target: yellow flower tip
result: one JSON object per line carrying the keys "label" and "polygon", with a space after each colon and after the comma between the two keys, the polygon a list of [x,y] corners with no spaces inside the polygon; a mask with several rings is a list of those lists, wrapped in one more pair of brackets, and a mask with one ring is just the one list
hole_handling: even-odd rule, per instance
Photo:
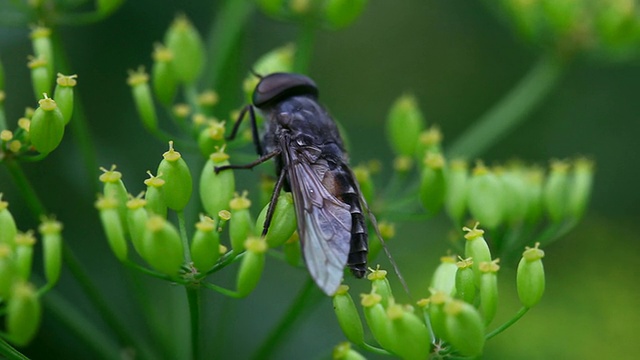
{"label": "yellow flower tip", "polygon": [[489,173],[489,170],[484,164],[481,160],[477,160],[474,168],[472,171],[472,175],[476,176],[485,175]]}
{"label": "yellow flower tip", "polygon": [[381,172],[380,171],[382,170],[382,162],[378,159],[370,159],[366,164],[367,168],[368,168],[370,173],[372,174],[376,174]]}
{"label": "yellow flower tip", "polygon": [[0,243],[0,259],[6,259],[11,257],[13,252],[10,245],[9,245],[5,243]]}
{"label": "yellow flower tip", "polygon": [[100,194],[94,205],[99,210],[101,210],[114,209],[118,207],[118,202],[115,198],[111,197],[105,197]]}
{"label": "yellow flower tip", "polygon": [[452,255],[445,255],[447,256],[442,256],[440,259],[441,263],[456,263],[456,257]]}
{"label": "yellow flower tip", "polygon": [[341,284],[336,291],[337,292],[333,295],[336,296],[341,295],[345,295],[348,293],[349,287],[348,285],[342,284]]}
{"label": "yellow flower tip", "polygon": [[[141,197],[138,196],[127,201],[126,206],[127,208],[131,210],[135,210],[143,207],[146,205],[147,201]],[[143,191],[142,194],[144,193]]]}
{"label": "yellow flower tip", "polygon": [[45,111],[52,111],[56,109],[57,107],[56,101],[48,97],[46,93],[43,93],[43,98],[38,101],[40,107]]}
{"label": "yellow flower tip", "polygon": [[114,183],[119,181],[122,177],[122,173],[118,171],[114,170],[116,169],[116,165],[115,164],[111,167],[110,171],[103,167],[100,167],[100,170],[104,173],[99,176],[99,180],[104,183]]}
{"label": "yellow flower tip", "polygon": [[20,298],[24,299],[25,298],[30,298],[34,296],[35,296],[36,290],[36,289],[33,284],[27,282],[21,281],[20,281],[13,285],[12,291],[12,295],[19,299]]}
{"label": "yellow flower tip", "polygon": [[38,25],[34,26],[32,26],[32,29],[30,34],[30,38],[32,39],[43,38],[47,38],[51,36],[51,29],[44,26]]}
{"label": "yellow flower tip", "polygon": [[28,62],[27,64],[28,68],[33,69],[39,68],[41,67],[45,67],[48,65],[48,61],[44,58],[40,58],[30,57]]}
{"label": "yellow flower tip", "polygon": [[179,103],[174,105],[172,110],[174,115],[175,116],[179,118],[185,118],[189,115],[191,111],[191,107],[187,104],[183,103]]}
{"label": "yellow flower tip", "polygon": [[265,240],[257,237],[250,237],[244,242],[244,246],[246,250],[254,253],[263,253],[267,251],[268,247],[268,246]]}
{"label": "yellow flower tip", "polygon": [[219,101],[219,97],[218,93],[213,90],[207,90],[198,95],[197,101],[199,105],[206,106],[212,106],[216,105]]}
{"label": "yellow flower tip", "polygon": [[171,25],[172,29],[174,29],[180,31],[184,31],[191,27],[191,23],[187,16],[183,13],[179,13],[181,14],[177,14],[173,21]]}
{"label": "yellow flower tip", "polygon": [[442,291],[436,291],[432,289],[429,290],[433,292],[430,298],[430,303],[437,305],[443,304],[449,301],[450,299],[449,295]]}
{"label": "yellow flower tip", "polygon": [[424,309],[424,308],[428,307],[431,301],[430,298],[423,298],[419,300],[416,303],[417,306]]}
{"label": "yellow flower tip", "polygon": [[406,172],[410,170],[413,165],[413,160],[411,157],[402,155],[396,157],[393,162],[393,169],[399,172]]}
{"label": "yellow flower tip", "polygon": [[387,309],[387,317],[392,320],[396,320],[402,318],[404,311],[403,307],[401,305],[397,304],[390,304],[388,308]]}
{"label": "yellow flower tip", "polygon": [[174,142],[173,141],[169,141],[169,150],[164,153],[163,154],[163,158],[168,161],[173,162],[178,160],[181,158],[181,154],[179,152],[175,151],[173,146]]}
{"label": "yellow flower tip", "polygon": [[221,220],[226,221],[228,221],[231,217],[231,213],[227,210],[222,210],[218,212],[218,216]]}
{"label": "yellow flower tip", "polygon": [[214,140],[221,140],[224,138],[225,130],[225,123],[224,121],[220,122],[220,121],[213,120],[209,122],[209,125],[207,129],[209,138],[213,139]]}
{"label": "yellow flower tip", "polygon": [[369,268],[370,273],[367,275],[367,279],[371,281],[378,280],[383,280],[386,278],[387,272],[386,270],[379,269],[379,264],[376,269]]}
{"label": "yellow flower tip", "polygon": [[226,254],[228,252],[228,248],[225,246],[221,244],[219,246],[219,254],[222,255]]}
{"label": "yellow flower tip", "polygon": [[158,188],[162,187],[165,183],[165,180],[161,179],[162,174],[157,174],[159,175],[155,176],[149,171],[147,171],[147,174],[151,177],[143,181],[145,185],[152,187]]}
{"label": "yellow flower tip", "polygon": [[30,119],[29,119],[25,117],[21,117],[18,121],[18,126],[24,130],[28,132],[30,128]]}
{"label": "yellow flower tip", "polygon": [[381,221],[378,225],[382,238],[388,240],[394,237],[395,237],[395,224],[387,221]]}
{"label": "yellow flower tip", "polygon": [[455,300],[448,302],[444,307],[444,312],[449,315],[451,316],[455,316],[459,314],[463,309],[464,305],[464,302],[460,300]]}
{"label": "yellow flower tip", "polygon": [[16,153],[18,153],[21,149],[23,144],[22,143],[20,140],[14,140],[8,143],[8,148],[11,152]]}
{"label": "yellow flower tip", "polygon": [[32,246],[36,243],[36,239],[34,235],[32,230],[23,233],[21,232],[17,233],[15,237],[15,241],[16,245],[21,246]]}
{"label": "yellow flower tip", "polygon": [[381,302],[382,298],[382,296],[378,294],[374,293],[370,293],[366,294],[361,294],[361,305],[364,307],[371,307]]}
{"label": "yellow flower tip", "polygon": [[157,215],[152,215],[147,221],[146,226],[147,230],[148,230],[155,233],[163,229],[165,225],[166,221],[166,219],[161,216]]}
{"label": "yellow flower tip", "polygon": [[196,229],[205,232],[211,232],[215,230],[215,221],[209,217],[204,215],[200,215],[200,221],[195,224]]}
{"label": "yellow flower tip", "polygon": [[438,126],[432,126],[427,130],[423,131],[420,135],[419,140],[421,144],[428,146],[439,145],[442,141],[442,133]]}
{"label": "yellow flower tip", "polygon": [[73,87],[77,85],[77,76],[76,74],[67,76],[58,72],[57,76],[56,83],[61,86],[68,87]]}
{"label": "yellow flower tip", "polygon": [[368,167],[363,165],[357,165],[353,170],[353,172],[358,182],[362,183],[370,180],[370,171]]}
{"label": "yellow flower tip", "polygon": [[41,224],[40,224],[38,229],[41,234],[45,235],[49,235],[58,234],[62,231],[63,227],[62,223],[52,218],[43,218]]}
{"label": "yellow flower tip", "polygon": [[3,103],[6,97],[6,93],[2,90],[0,90],[0,104],[2,101]]}
{"label": "yellow flower tip", "polygon": [[148,83],[149,79],[149,76],[145,71],[144,67],[140,66],[137,70],[129,70],[129,75],[127,79],[127,84],[132,87],[135,86]]}
{"label": "yellow flower tip", "polygon": [[6,210],[8,207],[9,203],[3,200],[2,199],[3,193],[0,193],[0,211]]}
{"label": "yellow flower tip", "polygon": [[207,119],[205,115],[200,113],[197,113],[192,116],[192,121],[194,125],[199,126],[205,124],[207,121]]}
{"label": "yellow flower tip", "polygon": [[592,173],[594,169],[595,164],[593,160],[585,157],[579,157],[581,158],[577,158],[574,162],[574,168],[576,172],[581,172]]}
{"label": "yellow flower tip", "polygon": [[3,130],[1,131],[0,132],[0,140],[7,142],[13,139],[13,132],[9,130]]}
{"label": "yellow flower tip", "polygon": [[460,261],[456,262],[456,266],[457,265],[459,269],[465,269],[471,267],[473,264],[473,260],[471,257],[464,259],[460,257],[459,258]]}
{"label": "yellow flower tip", "polygon": [[335,346],[332,353],[332,359],[347,359],[350,351],[351,351],[351,344],[348,342],[342,342]]}
{"label": "yellow flower tip", "polygon": [[562,173],[567,173],[570,167],[570,163],[568,161],[564,160],[554,159],[553,161],[552,159],[550,166],[551,172]]}
{"label": "yellow flower tip", "polygon": [[530,261],[535,261],[543,258],[545,254],[543,250],[539,249],[539,247],[540,243],[538,241],[533,248],[529,247],[526,247],[524,252],[523,253],[522,257],[527,261],[532,262]]}
{"label": "yellow flower tip", "polygon": [[482,262],[480,263],[478,268],[480,272],[485,273],[490,273],[488,272],[495,273],[500,269],[500,266],[498,265],[499,259],[496,259],[490,262]]}
{"label": "yellow flower tip", "polygon": [[289,4],[290,9],[295,13],[300,14],[305,14],[309,12],[311,8],[311,1],[309,0],[291,0]]}
{"label": "yellow flower tip", "polygon": [[446,162],[444,156],[440,153],[427,152],[424,158],[423,163],[426,167],[428,167],[432,169],[440,169],[444,168]]}
{"label": "yellow flower tip", "polygon": [[247,198],[248,192],[244,191],[241,196],[237,194],[239,193],[235,193],[233,199],[231,199],[229,205],[232,210],[241,210],[249,208],[251,204],[251,201]]}
{"label": "yellow flower tip", "polygon": [[463,231],[467,232],[468,233],[464,235],[465,239],[469,240],[473,240],[484,235],[484,230],[480,229],[478,229],[479,222],[476,222],[473,228],[474,229],[471,229],[467,227],[463,227]]}
{"label": "yellow flower tip", "polygon": [[172,51],[162,44],[161,43],[157,43],[155,44],[154,45],[154,50],[152,54],[152,57],[154,61],[161,62],[171,62],[173,59],[174,55]]}

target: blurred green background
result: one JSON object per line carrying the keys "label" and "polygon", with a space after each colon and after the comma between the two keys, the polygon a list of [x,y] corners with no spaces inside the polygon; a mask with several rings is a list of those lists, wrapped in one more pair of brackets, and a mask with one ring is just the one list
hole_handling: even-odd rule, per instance
{"label": "blurred green background", "polygon": [[[631,359],[640,349],[637,339],[640,328],[640,289],[635,285],[640,274],[635,262],[640,254],[637,226],[640,215],[639,167],[640,103],[640,60],[636,58],[622,63],[580,59],[572,63],[555,88],[519,127],[481,156],[488,164],[517,158],[545,165],[549,159],[586,155],[596,161],[596,176],[590,209],[581,224],[568,235],[544,250],[548,287],[542,302],[511,328],[486,344],[486,359]],[[391,1],[372,0],[356,23],[341,31],[318,30],[309,72],[320,88],[322,101],[345,127],[350,138],[353,164],[377,158],[390,168],[391,154],[382,129],[390,104],[406,90],[415,93],[429,123],[441,126],[445,147],[514,86],[539,59],[541,51],[520,41],[506,23],[481,2],[457,0],[421,0]],[[61,37],[74,73],[79,75],[78,93],[85,109],[101,167],[116,163],[132,193],[141,190],[146,170],[155,168],[166,145],[149,136],[138,121],[126,82],[127,70],[143,64],[149,69],[151,51],[177,13],[186,13],[206,39],[220,4],[216,1],[165,2],[138,0],[126,2],[120,10],[101,23],[80,27],[60,27]],[[136,287],[148,285],[152,289],[154,309],[160,315],[154,328],[187,339],[183,289],[129,272],[116,261],[107,246],[93,206],[95,196],[89,185],[99,174],[98,169],[84,169],[72,131],[67,133],[61,147],[42,162],[25,164],[25,169],[49,210],[65,225],[64,237],[115,310],[137,335],[149,337],[137,308]],[[279,319],[308,275],[271,259],[256,291],[244,300],[229,300],[208,291],[205,299],[206,350],[220,358],[248,358]],[[388,245],[416,297],[426,296],[431,273],[448,247],[449,220],[442,216],[425,222],[397,224],[397,237]],[[35,106],[25,62],[31,51],[27,27],[0,27],[0,57],[6,70],[6,111],[11,125],[21,115],[25,106]],[[329,355],[332,347],[343,339],[328,298],[303,320],[276,354],[281,359],[316,358]],[[240,84],[248,68],[261,54],[296,39],[297,27],[268,18],[256,10],[251,13],[235,63],[226,75]],[[47,306],[40,334],[24,352],[34,358],[88,358],[92,352],[58,318],[55,311]],[[99,329],[111,334],[67,271],[63,271],[63,278],[51,296],[62,296]],[[502,264],[500,302],[496,324],[507,319],[519,309],[513,264]],[[4,167],[0,166],[0,188],[22,230],[36,227]],[[237,99],[237,107],[243,103],[239,87],[221,90],[220,97]],[[221,272],[219,282],[232,285],[235,273],[232,269]],[[237,173],[238,177],[251,179],[255,173]]]}

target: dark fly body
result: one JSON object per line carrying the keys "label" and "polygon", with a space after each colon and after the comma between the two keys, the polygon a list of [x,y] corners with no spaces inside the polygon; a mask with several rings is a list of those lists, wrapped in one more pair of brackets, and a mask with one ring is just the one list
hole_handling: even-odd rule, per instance
{"label": "dark fly body", "polygon": [[[279,193],[283,189],[292,192],[298,221],[298,230],[305,262],[313,279],[326,294],[333,295],[341,283],[344,267],[348,266],[356,277],[361,278],[365,275],[368,246],[367,229],[363,212],[366,206],[353,173],[349,167],[347,155],[336,124],[317,100],[318,90],[312,79],[302,75],[287,73],[274,73],[261,78],[253,94],[253,104],[245,107],[231,134],[231,139],[236,135],[241,121],[248,111],[254,139],[260,158],[250,164],[220,167],[215,170],[250,168],[275,157],[278,178],[267,214],[263,231],[263,237],[267,232]],[[261,140],[258,134],[254,107],[260,110],[266,119],[266,126]]]}

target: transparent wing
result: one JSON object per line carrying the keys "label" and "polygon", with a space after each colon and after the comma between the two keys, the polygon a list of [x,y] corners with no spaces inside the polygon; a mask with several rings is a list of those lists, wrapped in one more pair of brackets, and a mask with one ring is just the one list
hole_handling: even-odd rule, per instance
{"label": "transparent wing", "polygon": [[295,149],[288,149],[287,154],[289,179],[294,198],[298,221],[298,227],[304,258],[308,269],[312,277],[320,288],[328,295],[333,295],[341,283],[344,268],[349,254],[352,220],[348,205],[336,198],[326,186],[331,186],[332,174],[325,160],[311,161]]}

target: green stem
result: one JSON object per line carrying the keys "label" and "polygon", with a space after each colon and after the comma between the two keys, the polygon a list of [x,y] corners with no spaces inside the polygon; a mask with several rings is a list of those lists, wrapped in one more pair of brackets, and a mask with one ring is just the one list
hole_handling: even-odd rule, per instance
{"label": "green stem", "polygon": [[529,308],[525,307],[522,307],[512,318],[485,336],[485,339],[488,340],[499,334],[505,330],[518,321],[521,317],[525,315]]}
{"label": "green stem", "polygon": [[189,309],[190,314],[191,336],[192,359],[197,360],[200,358],[200,340],[201,336],[200,313],[201,302],[200,299],[200,290],[198,287],[188,286],[186,288]]}
{"label": "green stem", "polygon": [[386,350],[369,344],[364,342],[363,343],[358,345],[361,347],[365,350],[375,354],[382,355],[393,356],[393,354]]}
{"label": "green stem", "polygon": [[539,60],[523,79],[500,101],[465,131],[450,147],[447,152],[449,157],[463,157],[472,158],[481,154],[507,135],[514,128],[525,120],[527,116],[555,86],[563,73],[564,64],[554,56],[548,55]]}
{"label": "green stem", "polygon": [[297,297],[291,305],[278,324],[271,332],[254,354],[252,359],[265,359],[274,358],[273,354],[277,348],[281,345],[293,329],[296,322],[301,320],[307,314],[323,299],[323,295],[310,277],[303,286]]}
{"label": "green stem", "polygon": [[184,211],[178,211],[177,214],[180,235],[182,242],[185,264],[191,264],[192,260],[190,252],[189,241],[186,228],[184,215]]}
{"label": "green stem", "polygon": [[0,338],[0,354],[4,358],[8,359],[9,360],[29,360],[29,358],[24,355],[17,350],[4,340],[5,339]]}
{"label": "green stem", "polygon": [[239,295],[236,291],[230,290],[212,283],[204,282],[200,284],[204,287],[217,292],[223,295],[233,298],[240,298],[243,297]]}
{"label": "green stem", "polygon": [[315,24],[311,21],[304,21],[300,26],[299,33],[296,42],[296,52],[293,67],[294,72],[301,73],[307,73],[311,58],[315,36]]}
{"label": "green stem", "polygon": [[[4,105],[4,100],[1,100],[0,103],[0,131],[8,129],[6,121],[6,115]],[[0,63],[0,67],[3,66]],[[0,71],[2,71],[2,69],[0,68]]]}
{"label": "green stem", "polygon": [[29,209],[36,219],[39,220],[42,216],[46,215],[46,209],[38,197],[37,194],[26,176],[18,162],[11,158],[8,158],[3,161],[23,198],[26,202]]}

